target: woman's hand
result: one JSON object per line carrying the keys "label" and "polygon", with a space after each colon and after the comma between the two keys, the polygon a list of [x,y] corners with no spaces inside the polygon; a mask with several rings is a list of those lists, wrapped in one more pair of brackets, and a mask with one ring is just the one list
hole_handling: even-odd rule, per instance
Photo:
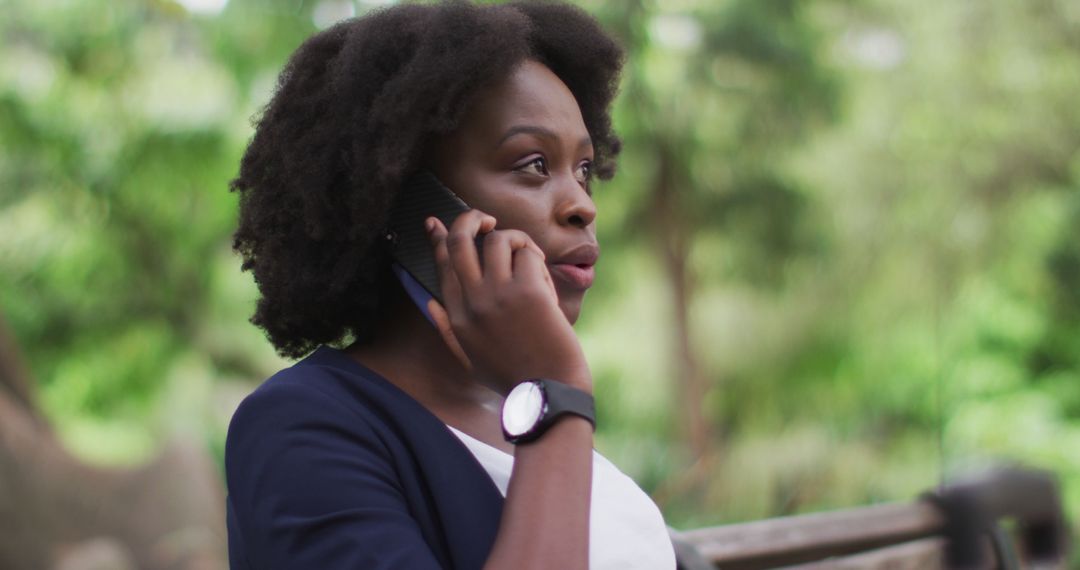
{"label": "woman's hand", "polygon": [[[429,302],[429,310],[446,344],[478,379],[503,395],[524,379],[540,377],[554,379],[591,393],[592,381],[580,344],[569,323],[560,309],[556,292],[544,261],[544,254],[526,233],[515,230],[495,230],[496,219],[477,210],[471,210],[457,217],[449,230],[436,218],[428,218],[427,225],[433,247],[445,307],[433,300]],[[475,243],[475,237],[484,234],[482,264]]]}

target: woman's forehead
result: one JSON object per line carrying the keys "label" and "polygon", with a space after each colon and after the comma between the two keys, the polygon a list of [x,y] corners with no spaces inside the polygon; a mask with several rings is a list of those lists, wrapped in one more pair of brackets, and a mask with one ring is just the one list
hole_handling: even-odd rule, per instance
{"label": "woman's forehead", "polygon": [[539,130],[550,131],[558,136],[578,140],[588,135],[578,104],[572,92],[555,73],[541,63],[528,60],[517,67],[504,79],[481,91],[466,116],[462,127],[473,134],[487,138],[494,137],[499,140],[514,132],[527,132]]}

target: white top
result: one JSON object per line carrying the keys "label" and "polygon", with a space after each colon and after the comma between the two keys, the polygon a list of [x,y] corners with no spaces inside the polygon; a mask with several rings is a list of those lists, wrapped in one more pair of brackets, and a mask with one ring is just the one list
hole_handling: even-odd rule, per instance
{"label": "white top", "polygon": [[[676,566],[674,551],[665,523],[657,506],[633,481],[594,449],[590,517],[590,570],[674,570]],[[513,456],[474,438],[448,425],[451,430],[466,446],[488,473],[501,493],[506,495],[514,460]]]}

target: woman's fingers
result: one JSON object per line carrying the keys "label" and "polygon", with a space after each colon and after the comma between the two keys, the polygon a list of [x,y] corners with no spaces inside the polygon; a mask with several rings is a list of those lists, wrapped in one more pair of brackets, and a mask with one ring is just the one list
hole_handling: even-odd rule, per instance
{"label": "woman's fingers", "polygon": [[[430,233],[445,306],[439,308],[445,318],[442,324],[436,323],[446,340],[451,332],[449,315],[463,315],[491,301],[498,288],[507,286],[528,288],[540,286],[553,302],[558,303],[557,294],[549,272],[545,264],[546,256],[528,234],[517,230],[494,230],[495,219],[476,209],[459,216],[448,231],[437,218],[429,218]],[[475,246],[477,234],[486,234],[481,254]],[[455,340],[456,351],[462,350]],[[462,351],[458,358],[466,358]]]}
{"label": "woman's fingers", "polygon": [[539,255],[542,261],[546,261],[546,255],[534,241],[529,237],[527,247],[532,250],[538,255]]}
{"label": "woman's fingers", "polygon": [[446,242],[448,231],[438,218],[430,217],[425,222],[432,245],[438,279],[443,301],[449,307],[460,307],[462,302],[461,295],[461,286],[454,268],[452,264]]}
{"label": "woman's fingers", "polygon": [[476,235],[489,232],[494,228],[496,222],[494,218],[478,210],[473,209],[458,216],[451,225],[445,240],[450,260],[463,288],[468,289],[477,285],[483,277],[479,258],[475,244]]}
{"label": "woman's fingers", "polygon": [[542,283],[546,291],[555,303],[559,301],[552,279],[545,263],[545,258],[540,250],[526,247],[515,251],[513,256],[514,272],[514,279],[524,284],[535,283]]}
{"label": "woman's fingers", "polygon": [[528,235],[518,230],[499,230],[490,233],[485,237],[483,250],[484,264],[483,270],[485,278],[495,283],[503,283],[512,279],[513,273],[513,266],[512,261],[514,251],[525,248],[531,248],[537,252],[541,252]]}
{"label": "woman's fingers", "polygon": [[[427,219],[443,294],[443,303],[429,302],[428,311],[445,345],[463,365],[484,382],[501,393],[506,393],[520,378],[532,375],[573,378],[588,382],[588,369],[573,331],[559,307],[557,295],[542,251],[527,234],[513,230],[494,230],[494,218],[475,212],[462,215],[449,230],[436,219]],[[479,253],[474,244],[477,234],[488,232]]]}

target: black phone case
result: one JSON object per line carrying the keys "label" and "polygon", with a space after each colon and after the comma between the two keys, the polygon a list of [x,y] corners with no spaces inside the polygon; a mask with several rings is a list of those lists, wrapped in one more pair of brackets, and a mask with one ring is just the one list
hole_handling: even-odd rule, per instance
{"label": "black phone case", "polygon": [[[429,172],[420,172],[406,180],[389,215],[388,232],[393,258],[441,304],[444,302],[439,285],[432,246],[424,227],[424,221],[431,216],[437,217],[448,229],[459,214],[471,209],[461,199]],[[477,239],[478,249],[481,242]]]}

